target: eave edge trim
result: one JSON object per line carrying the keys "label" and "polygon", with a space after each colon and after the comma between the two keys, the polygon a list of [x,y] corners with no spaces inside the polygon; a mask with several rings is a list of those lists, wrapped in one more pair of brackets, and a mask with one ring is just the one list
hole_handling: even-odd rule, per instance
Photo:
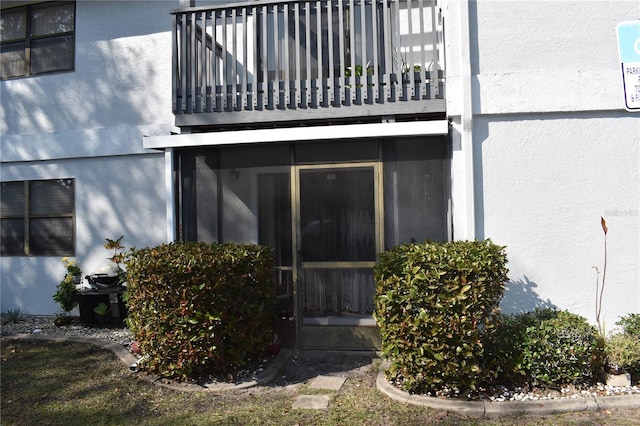
{"label": "eave edge trim", "polygon": [[210,146],[237,144],[279,142],[365,138],[397,136],[441,135],[448,135],[448,120],[436,120],[431,121],[402,122],[321,126],[233,131],[154,136],[145,136],[143,142],[144,148],[157,149]]}

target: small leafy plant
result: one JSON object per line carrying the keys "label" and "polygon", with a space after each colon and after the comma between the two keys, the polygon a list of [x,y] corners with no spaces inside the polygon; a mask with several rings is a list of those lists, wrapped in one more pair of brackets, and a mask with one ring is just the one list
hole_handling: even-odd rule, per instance
{"label": "small leafy plant", "polygon": [[608,339],[606,344],[607,362],[611,370],[620,371],[626,371],[630,373],[635,380],[639,379],[638,374],[640,371],[640,339],[631,335],[621,334],[615,334]]}
{"label": "small leafy plant", "polygon": [[110,312],[110,307],[106,304],[104,302],[100,302],[98,305],[93,308],[93,311],[99,316],[105,316],[109,314]]}
{"label": "small leafy plant", "polygon": [[22,313],[19,307],[15,309],[7,309],[7,311],[6,312],[1,314],[2,322],[2,324],[14,324],[20,321],[20,317]]}
{"label": "small leafy plant", "polygon": [[62,260],[66,270],[64,278],[57,286],[57,290],[53,297],[54,301],[58,303],[64,312],[67,313],[73,309],[75,302],[75,297],[77,293],[76,284],[80,279],[82,274],[82,270],[77,264],[75,259],[70,259],[65,256]]}
{"label": "small leafy plant", "polygon": [[621,318],[616,324],[621,330],[613,334],[607,339],[606,346],[607,362],[610,370],[618,370],[625,371],[631,374],[633,383],[640,381],[640,314],[630,314]]}
{"label": "small leafy plant", "polygon": [[121,236],[114,240],[107,238],[105,240],[104,247],[108,250],[113,250],[113,254],[108,259],[115,264],[116,268],[116,272],[119,279],[119,283],[122,283],[126,281],[126,276],[124,270],[121,265],[123,265],[125,261],[125,254],[123,250],[126,247],[121,244],[124,237],[125,236]]}
{"label": "small leafy plant", "polygon": [[640,314],[632,313],[623,317],[615,324],[622,329],[622,333],[628,335],[634,336],[640,340]]}
{"label": "small leafy plant", "polygon": [[366,68],[361,65],[356,65],[353,67],[350,66],[345,68],[345,74],[344,72],[345,77],[349,77],[353,76],[360,77],[365,75],[365,70],[367,75],[372,75],[374,71],[374,67],[367,64]]}

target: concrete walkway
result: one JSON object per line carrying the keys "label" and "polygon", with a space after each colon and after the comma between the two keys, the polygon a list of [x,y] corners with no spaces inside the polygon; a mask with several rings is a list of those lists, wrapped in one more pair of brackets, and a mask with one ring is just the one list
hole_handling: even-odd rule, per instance
{"label": "concrete walkway", "polygon": [[[327,409],[332,395],[321,394],[323,395],[299,395],[295,400],[293,404],[293,409]],[[310,381],[309,389],[335,391],[335,392],[339,391],[346,380],[346,377],[334,376],[325,376],[321,375],[314,378]]]}

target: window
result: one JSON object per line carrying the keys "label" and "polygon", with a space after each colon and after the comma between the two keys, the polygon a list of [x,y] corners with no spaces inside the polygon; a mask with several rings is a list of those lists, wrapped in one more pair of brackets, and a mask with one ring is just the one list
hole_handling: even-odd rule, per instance
{"label": "window", "polygon": [[47,2],[19,7],[3,9],[0,16],[1,22],[0,48],[1,78],[5,79],[53,72],[74,70],[75,34],[75,2]]}
{"label": "window", "polygon": [[1,182],[0,213],[1,243],[1,254],[18,256],[27,255],[54,256],[71,256],[75,254],[74,239],[74,179],[56,179],[48,180]]}

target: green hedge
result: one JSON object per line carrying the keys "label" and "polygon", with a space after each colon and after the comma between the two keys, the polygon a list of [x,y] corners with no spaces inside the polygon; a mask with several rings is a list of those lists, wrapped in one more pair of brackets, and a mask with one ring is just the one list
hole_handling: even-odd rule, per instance
{"label": "green hedge", "polygon": [[507,260],[504,248],[486,240],[473,242],[463,241],[403,245],[381,254],[379,262],[375,269],[376,290],[375,317],[381,331],[383,355],[391,362],[387,373],[389,379],[402,385],[405,390],[413,393],[437,391],[445,387],[457,387],[463,389],[474,389],[484,378],[480,367],[483,353],[482,334],[492,327],[492,318],[502,297],[508,271],[506,267]]}
{"label": "green hedge", "polygon": [[622,329],[622,333],[626,335],[633,336],[640,339],[640,314],[636,313],[631,313],[620,318],[620,320],[616,322],[616,325]]}
{"label": "green hedge", "polygon": [[600,336],[596,327],[589,324],[585,318],[569,312],[547,308],[510,316],[502,316],[491,333],[486,336],[485,369],[494,372],[494,380],[499,384],[544,386],[557,387],[570,384],[593,384],[602,378],[604,362],[604,339]]}
{"label": "green hedge", "polygon": [[608,364],[611,369],[619,368],[626,372],[630,373],[634,384],[640,383],[640,314],[634,313],[622,317],[615,323],[622,330],[618,330],[607,339],[605,346]]}
{"label": "green hedge", "polygon": [[264,351],[271,337],[270,328],[272,316],[272,249],[263,246],[235,244],[175,243],[131,251],[127,256],[128,300],[128,316],[129,326],[146,358],[142,367],[150,372],[179,379],[193,379],[230,370],[247,362],[250,357]]}

